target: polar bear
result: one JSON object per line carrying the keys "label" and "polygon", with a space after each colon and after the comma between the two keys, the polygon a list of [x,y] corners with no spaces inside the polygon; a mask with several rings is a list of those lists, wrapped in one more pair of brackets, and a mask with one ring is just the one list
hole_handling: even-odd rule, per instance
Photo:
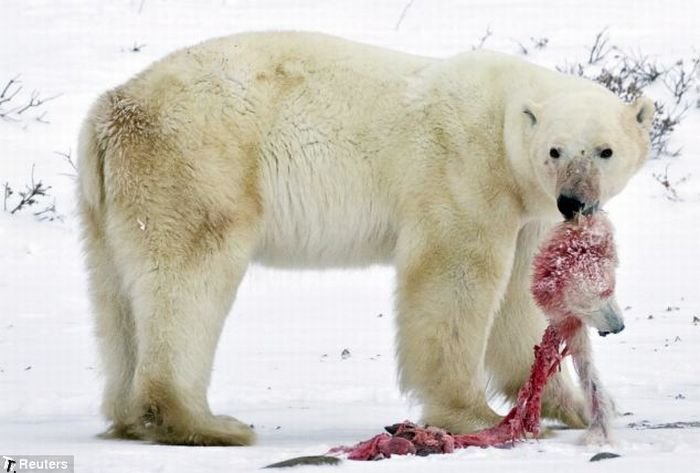
{"label": "polar bear", "polygon": [[[644,97],[629,105],[590,81],[554,72],[504,54],[474,51],[447,59],[418,57],[318,34],[283,32],[242,34],[212,40],[173,53],[124,84],[104,93],[91,109],[81,131],[79,150],[79,198],[93,310],[106,382],[102,407],[114,436],[188,445],[244,445],[254,442],[254,433],[244,422],[209,411],[207,391],[217,341],[244,272],[251,261],[282,267],[347,267],[389,262],[397,271],[397,357],[401,388],[421,401],[424,422],[461,434],[495,424],[500,419],[488,404],[487,387],[512,399],[525,379],[545,320],[529,293],[531,259],[544,231],[563,216],[593,211],[620,191],[646,160],[653,104]],[[551,382],[544,398],[544,415],[581,427],[587,416],[580,394],[565,372]]]}

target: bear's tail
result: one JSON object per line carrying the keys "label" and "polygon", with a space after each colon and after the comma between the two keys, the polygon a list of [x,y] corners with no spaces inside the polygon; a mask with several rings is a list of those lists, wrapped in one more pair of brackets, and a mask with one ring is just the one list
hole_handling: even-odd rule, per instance
{"label": "bear's tail", "polygon": [[78,143],[78,158],[77,162],[78,176],[78,201],[85,210],[99,211],[104,204],[105,197],[104,178],[104,163],[108,145],[108,140],[103,132],[105,128],[105,118],[111,108],[110,97],[106,94],[100,97],[92,107],[81,128]]}

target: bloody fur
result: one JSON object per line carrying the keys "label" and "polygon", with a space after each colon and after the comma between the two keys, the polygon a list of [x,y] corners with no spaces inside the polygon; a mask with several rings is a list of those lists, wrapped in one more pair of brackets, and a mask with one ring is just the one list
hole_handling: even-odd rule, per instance
{"label": "bloody fur", "polygon": [[614,294],[616,257],[610,222],[601,212],[591,216],[578,216],[571,220],[557,225],[546,239],[533,261],[533,280],[531,288],[534,299],[547,316],[549,323],[540,344],[534,347],[535,357],[528,380],[519,391],[515,405],[498,425],[472,434],[455,435],[433,426],[422,427],[408,421],[387,427],[386,432],[350,447],[337,447],[330,450],[330,454],[346,454],[350,460],[377,460],[396,455],[412,454],[422,456],[441,453],[452,453],[456,448],[502,446],[515,443],[529,435],[538,436],[540,432],[541,398],[548,379],[556,372],[567,355],[571,355],[589,405],[591,420],[589,430],[607,440],[612,402],[602,389],[591,360],[590,342],[581,317],[574,309],[588,298],[608,299]]}

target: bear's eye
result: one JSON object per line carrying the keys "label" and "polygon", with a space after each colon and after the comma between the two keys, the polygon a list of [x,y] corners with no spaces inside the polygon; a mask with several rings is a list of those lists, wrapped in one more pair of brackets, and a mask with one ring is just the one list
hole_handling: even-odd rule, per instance
{"label": "bear's eye", "polygon": [[609,148],[605,148],[600,152],[599,156],[604,159],[608,159],[612,157],[613,155],[613,150]]}
{"label": "bear's eye", "polygon": [[556,159],[560,157],[560,153],[558,149],[554,148],[550,148],[549,152],[549,156],[552,158]]}

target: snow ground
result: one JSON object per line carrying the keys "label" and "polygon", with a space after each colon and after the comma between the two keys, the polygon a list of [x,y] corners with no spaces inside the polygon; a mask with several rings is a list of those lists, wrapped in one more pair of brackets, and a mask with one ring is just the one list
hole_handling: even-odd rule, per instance
{"label": "snow ground", "polygon": [[[294,456],[322,453],[332,446],[353,443],[379,432],[383,425],[420,415],[396,390],[393,355],[392,272],[384,267],[360,271],[286,272],[253,267],[245,279],[218,352],[210,398],[215,412],[232,414],[257,426],[259,445],[248,448],[168,447],[95,438],[106,426],[98,414],[100,384],[74,215],[72,168],[56,153],[75,149],[77,130],[91,100],[171,50],[214,36],[249,30],[298,29],[322,31],[416,53],[447,56],[477,44],[489,26],[493,33],[485,47],[513,53],[531,37],[549,37],[548,48],[530,53],[530,60],[550,66],[582,58],[595,33],[608,26],[613,42],[668,62],[695,54],[700,43],[699,5],[682,0],[655,1],[565,0],[555,3],[538,0],[414,1],[397,30],[395,26],[407,2],[316,0],[283,1],[101,0],[3,0],[0,36],[0,84],[19,73],[26,91],[37,89],[45,96],[63,94],[45,105],[47,125],[27,118],[18,123],[0,121],[0,180],[18,188],[28,181],[34,162],[36,178],[48,183],[64,221],[38,223],[30,214],[0,212],[0,454],[74,454],[78,472],[247,471]],[[557,468],[566,471],[700,471],[700,428],[650,430],[629,428],[628,423],[700,422],[700,325],[691,322],[700,312],[700,111],[691,109],[673,144],[684,147],[682,157],[651,161],[608,209],[616,225],[621,262],[618,295],[627,312],[627,329],[618,336],[595,340],[600,371],[621,410],[633,413],[615,420],[617,445],[604,448],[623,457],[591,465],[587,458],[602,449],[577,445],[578,431],[560,431],[552,438],[529,442],[512,449],[468,449],[449,456],[397,458],[377,463],[344,463],[343,471],[539,471]],[[681,201],[671,202],[654,176],[667,168],[672,181],[689,178],[676,186]],[[329,467],[303,467],[294,471],[318,471]],[[345,360],[339,355],[345,347],[352,355]],[[138,53],[129,49],[145,43]]]}

